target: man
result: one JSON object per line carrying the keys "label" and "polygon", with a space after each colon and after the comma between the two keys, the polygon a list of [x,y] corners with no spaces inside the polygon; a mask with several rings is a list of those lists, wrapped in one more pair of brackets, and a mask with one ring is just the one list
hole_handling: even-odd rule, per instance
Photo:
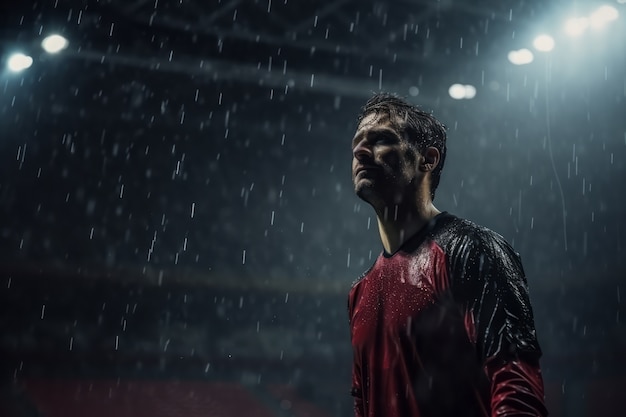
{"label": "man", "polygon": [[543,385],[539,363],[541,352],[536,337],[525,277],[519,257],[501,236],[485,228],[436,209],[433,202],[446,154],[446,128],[433,117],[393,94],[380,93],[373,96],[363,108],[352,144],[352,174],[356,194],[373,207],[376,213],[383,250],[373,265],[353,286],[349,295],[348,308],[354,356],[352,386],[356,417],[473,416],[547,416],[543,398]]}

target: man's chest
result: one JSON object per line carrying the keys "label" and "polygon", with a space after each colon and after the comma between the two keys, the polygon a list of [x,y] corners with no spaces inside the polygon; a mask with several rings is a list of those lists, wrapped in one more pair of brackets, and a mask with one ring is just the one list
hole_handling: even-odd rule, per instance
{"label": "man's chest", "polygon": [[355,347],[360,346],[364,348],[369,344],[385,338],[396,338],[405,336],[411,327],[412,322],[419,319],[421,314],[435,304],[439,294],[449,287],[444,253],[434,245],[426,246],[411,254],[397,254],[392,258],[381,258],[362,281],[358,283],[351,295],[353,308],[351,320],[352,326],[352,340]]}

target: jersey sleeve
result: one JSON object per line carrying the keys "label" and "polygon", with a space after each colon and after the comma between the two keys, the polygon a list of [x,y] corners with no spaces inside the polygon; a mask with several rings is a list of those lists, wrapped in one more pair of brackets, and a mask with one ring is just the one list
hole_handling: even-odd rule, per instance
{"label": "jersey sleeve", "polygon": [[472,231],[461,235],[453,247],[450,264],[454,297],[463,308],[466,330],[490,383],[490,407],[492,416],[516,415],[523,416],[547,416],[544,401],[543,383],[539,363],[541,350],[537,340],[524,270],[519,256],[501,236],[485,229]]}

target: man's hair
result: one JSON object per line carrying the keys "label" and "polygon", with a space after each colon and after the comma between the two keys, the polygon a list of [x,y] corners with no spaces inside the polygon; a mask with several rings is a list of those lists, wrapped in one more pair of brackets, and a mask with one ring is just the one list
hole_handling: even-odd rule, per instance
{"label": "man's hair", "polygon": [[435,197],[435,191],[439,183],[446,155],[446,127],[431,114],[420,109],[406,100],[394,94],[382,92],[373,95],[362,108],[358,118],[359,125],[365,117],[373,113],[377,115],[386,115],[391,125],[402,137],[405,133],[409,139],[409,143],[414,146],[420,153],[429,147],[435,147],[440,153],[439,163],[431,173],[430,194],[433,201]]}

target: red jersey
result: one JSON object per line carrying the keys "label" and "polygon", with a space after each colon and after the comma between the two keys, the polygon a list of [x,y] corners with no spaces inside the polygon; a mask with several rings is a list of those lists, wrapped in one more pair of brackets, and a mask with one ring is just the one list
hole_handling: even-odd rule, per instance
{"label": "red jersey", "polygon": [[350,292],[348,305],[352,344],[354,353],[352,387],[356,417],[533,416],[547,416],[543,398],[543,384],[538,361],[541,353],[536,337],[526,281],[519,257],[503,238],[492,231],[446,213],[441,213],[393,254],[381,253],[373,265],[353,286]]}

